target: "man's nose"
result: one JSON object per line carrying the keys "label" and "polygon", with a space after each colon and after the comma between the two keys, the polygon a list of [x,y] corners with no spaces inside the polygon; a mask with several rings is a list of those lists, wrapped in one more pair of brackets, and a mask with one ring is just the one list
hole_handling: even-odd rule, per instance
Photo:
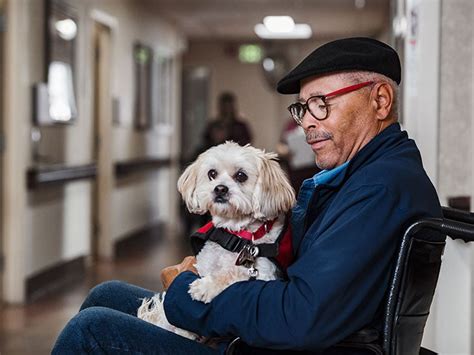
{"label": "man's nose", "polygon": [[225,195],[228,191],[228,187],[224,185],[217,185],[214,189],[214,191],[217,196],[221,196]]}
{"label": "man's nose", "polygon": [[316,127],[319,122],[318,120],[313,117],[309,111],[310,110],[306,110],[302,118],[301,125],[301,126],[305,131],[310,128]]}

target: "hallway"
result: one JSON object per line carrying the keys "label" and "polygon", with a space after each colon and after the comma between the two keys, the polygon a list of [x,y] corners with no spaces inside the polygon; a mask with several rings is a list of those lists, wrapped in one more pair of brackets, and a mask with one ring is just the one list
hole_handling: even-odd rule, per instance
{"label": "hallway", "polygon": [[[391,46],[398,51],[402,65],[402,79],[397,92],[399,122],[419,148],[426,173],[432,181],[442,206],[454,198],[463,201],[463,209],[472,211],[474,191],[474,0],[19,0],[0,0],[0,354],[48,354],[59,332],[78,309],[90,288],[103,281],[118,279],[159,291],[159,273],[163,266],[175,264],[188,254],[186,226],[181,223],[182,209],[175,184],[184,168],[200,152],[208,134],[207,126],[221,119],[218,106],[220,94],[230,92],[237,98],[234,118],[248,123],[252,146],[277,153],[291,168],[314,170],[314,153],[304,141],[304,132],[287,131],[294,121],[287,109],[297,97],[277,94],[276,83],[313,50],[330,41],[350,37],[371,37]],[[474,247],[453,241],[446,249],[438,287],[423,339],[423,345],[445,354],[474,354]],[[319,94],[332,92],[321,86]]]}
{"label": "hallway", "polygon": [[83,280],[67,287],[62,287],[59,291],[39,297],[23,306],[6,306],[0,310],[0,355],[50,354],[51,348],[58,334],[65,324],[77,311],[90,288],[99,283],[107,280],[120,279],[150,289],[157,289],[162,286],[159,277],[159,271],[165,266],[170,265],[180,260],[187,252],[186,247],[176,241],[182,238],[160,237],[161,233],[155,230],[150,236],[139,237],[131,243],[123,243],[117,250],[117,257],[115,261],[111,262],[102,261],[89,268]]}

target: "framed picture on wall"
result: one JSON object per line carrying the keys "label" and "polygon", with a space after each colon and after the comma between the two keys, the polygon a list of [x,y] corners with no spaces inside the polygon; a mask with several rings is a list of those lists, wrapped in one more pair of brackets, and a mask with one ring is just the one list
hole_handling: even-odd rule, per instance
{"label": "framed picture on wall", "polygon": [[78,22],[76,10],[62,0],[45,0],[45,72],[47,91],[47,95],[42,95],[47,102],[43,102],[47,108],[47,114],[45,119],[35,122],[38,124],[72,123],[77,117],[77,111],[75,93],[75,57],[78,29]]}
{"label": "framed picture on wall", "polygon": [[171,55],[158,52],[156,52],[153,63],[153,110],[152,114],[153,118],[153,123],[159,126],[164,131],[172,126],[173,106],[173,94],[175,86],[173,81],[175,61]]}
{"label": "framed picture on wall", "polygon": [[173,70],[173,61],[170,56],[162,55],[157,55],[155,61],[155,73],[154,77],[156,81],[156,93],[154,97],[158,105],[154,115],[156,123],[160,126],[167,126],[171,125],[172,106],[173,96],[172,98],[173,84],[172,78]]}
{"label": "framed picture on wall", "polygon": [[135,127],[138,129],[149,129],[152,125],[152,77],[153,55],[153,50],[148,46],[141,43],[135,43],[133,50],[133,54],[135,70]]}

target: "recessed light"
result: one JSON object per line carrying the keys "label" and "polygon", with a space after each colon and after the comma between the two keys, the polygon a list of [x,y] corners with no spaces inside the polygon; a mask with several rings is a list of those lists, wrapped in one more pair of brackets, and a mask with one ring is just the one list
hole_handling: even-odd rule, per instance
{"label": "recessed light", "polygon": [[263,19],[263,23],[268,30],[268,31],[276,33],[282,33],[294,31],[295,23],[292,17],[288,16],[267,16]]}
{"label": "recessed light", "polygon": [[311,27],[307,24],[295,24],[293,30],[289,32],[273,32],[269,31],[267,27],[263,24],[258,24],[254,26],[254,30],[258,37],[265,39],[306,39],[312,37],[312,32]]}
{"label": "recessed light", "polygon": [[59,36],[63,39],[68,41],[73,39],[76,37],[77,31],[77,26],[75,22],[71,19],[65,19],[57,21],[56,20],[55,27]]}
{"label": "recessed light", "polygon": [[275,66],[274,60],[268,57],[264,59],[262,64],[265,71],[270,72],[274,70]]}

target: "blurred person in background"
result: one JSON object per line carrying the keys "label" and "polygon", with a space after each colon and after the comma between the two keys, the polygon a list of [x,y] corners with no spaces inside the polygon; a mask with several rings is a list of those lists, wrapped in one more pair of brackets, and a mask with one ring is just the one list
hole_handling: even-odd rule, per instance
{"label": "blurred person in background", "polygon": [[237,106],[237,100],[235,94],[231,92],[223,92],[219,95],[218,102],[218,113],[216,117],[210,121],[205,130],[204,135],[204,146],[202,147],[202,151],[206,150],[212,146],[223,143],[227,140],[231,140],[241,145],[252,143],[252,136],[251,131],[247,123],[243,118],[239,116]]}

